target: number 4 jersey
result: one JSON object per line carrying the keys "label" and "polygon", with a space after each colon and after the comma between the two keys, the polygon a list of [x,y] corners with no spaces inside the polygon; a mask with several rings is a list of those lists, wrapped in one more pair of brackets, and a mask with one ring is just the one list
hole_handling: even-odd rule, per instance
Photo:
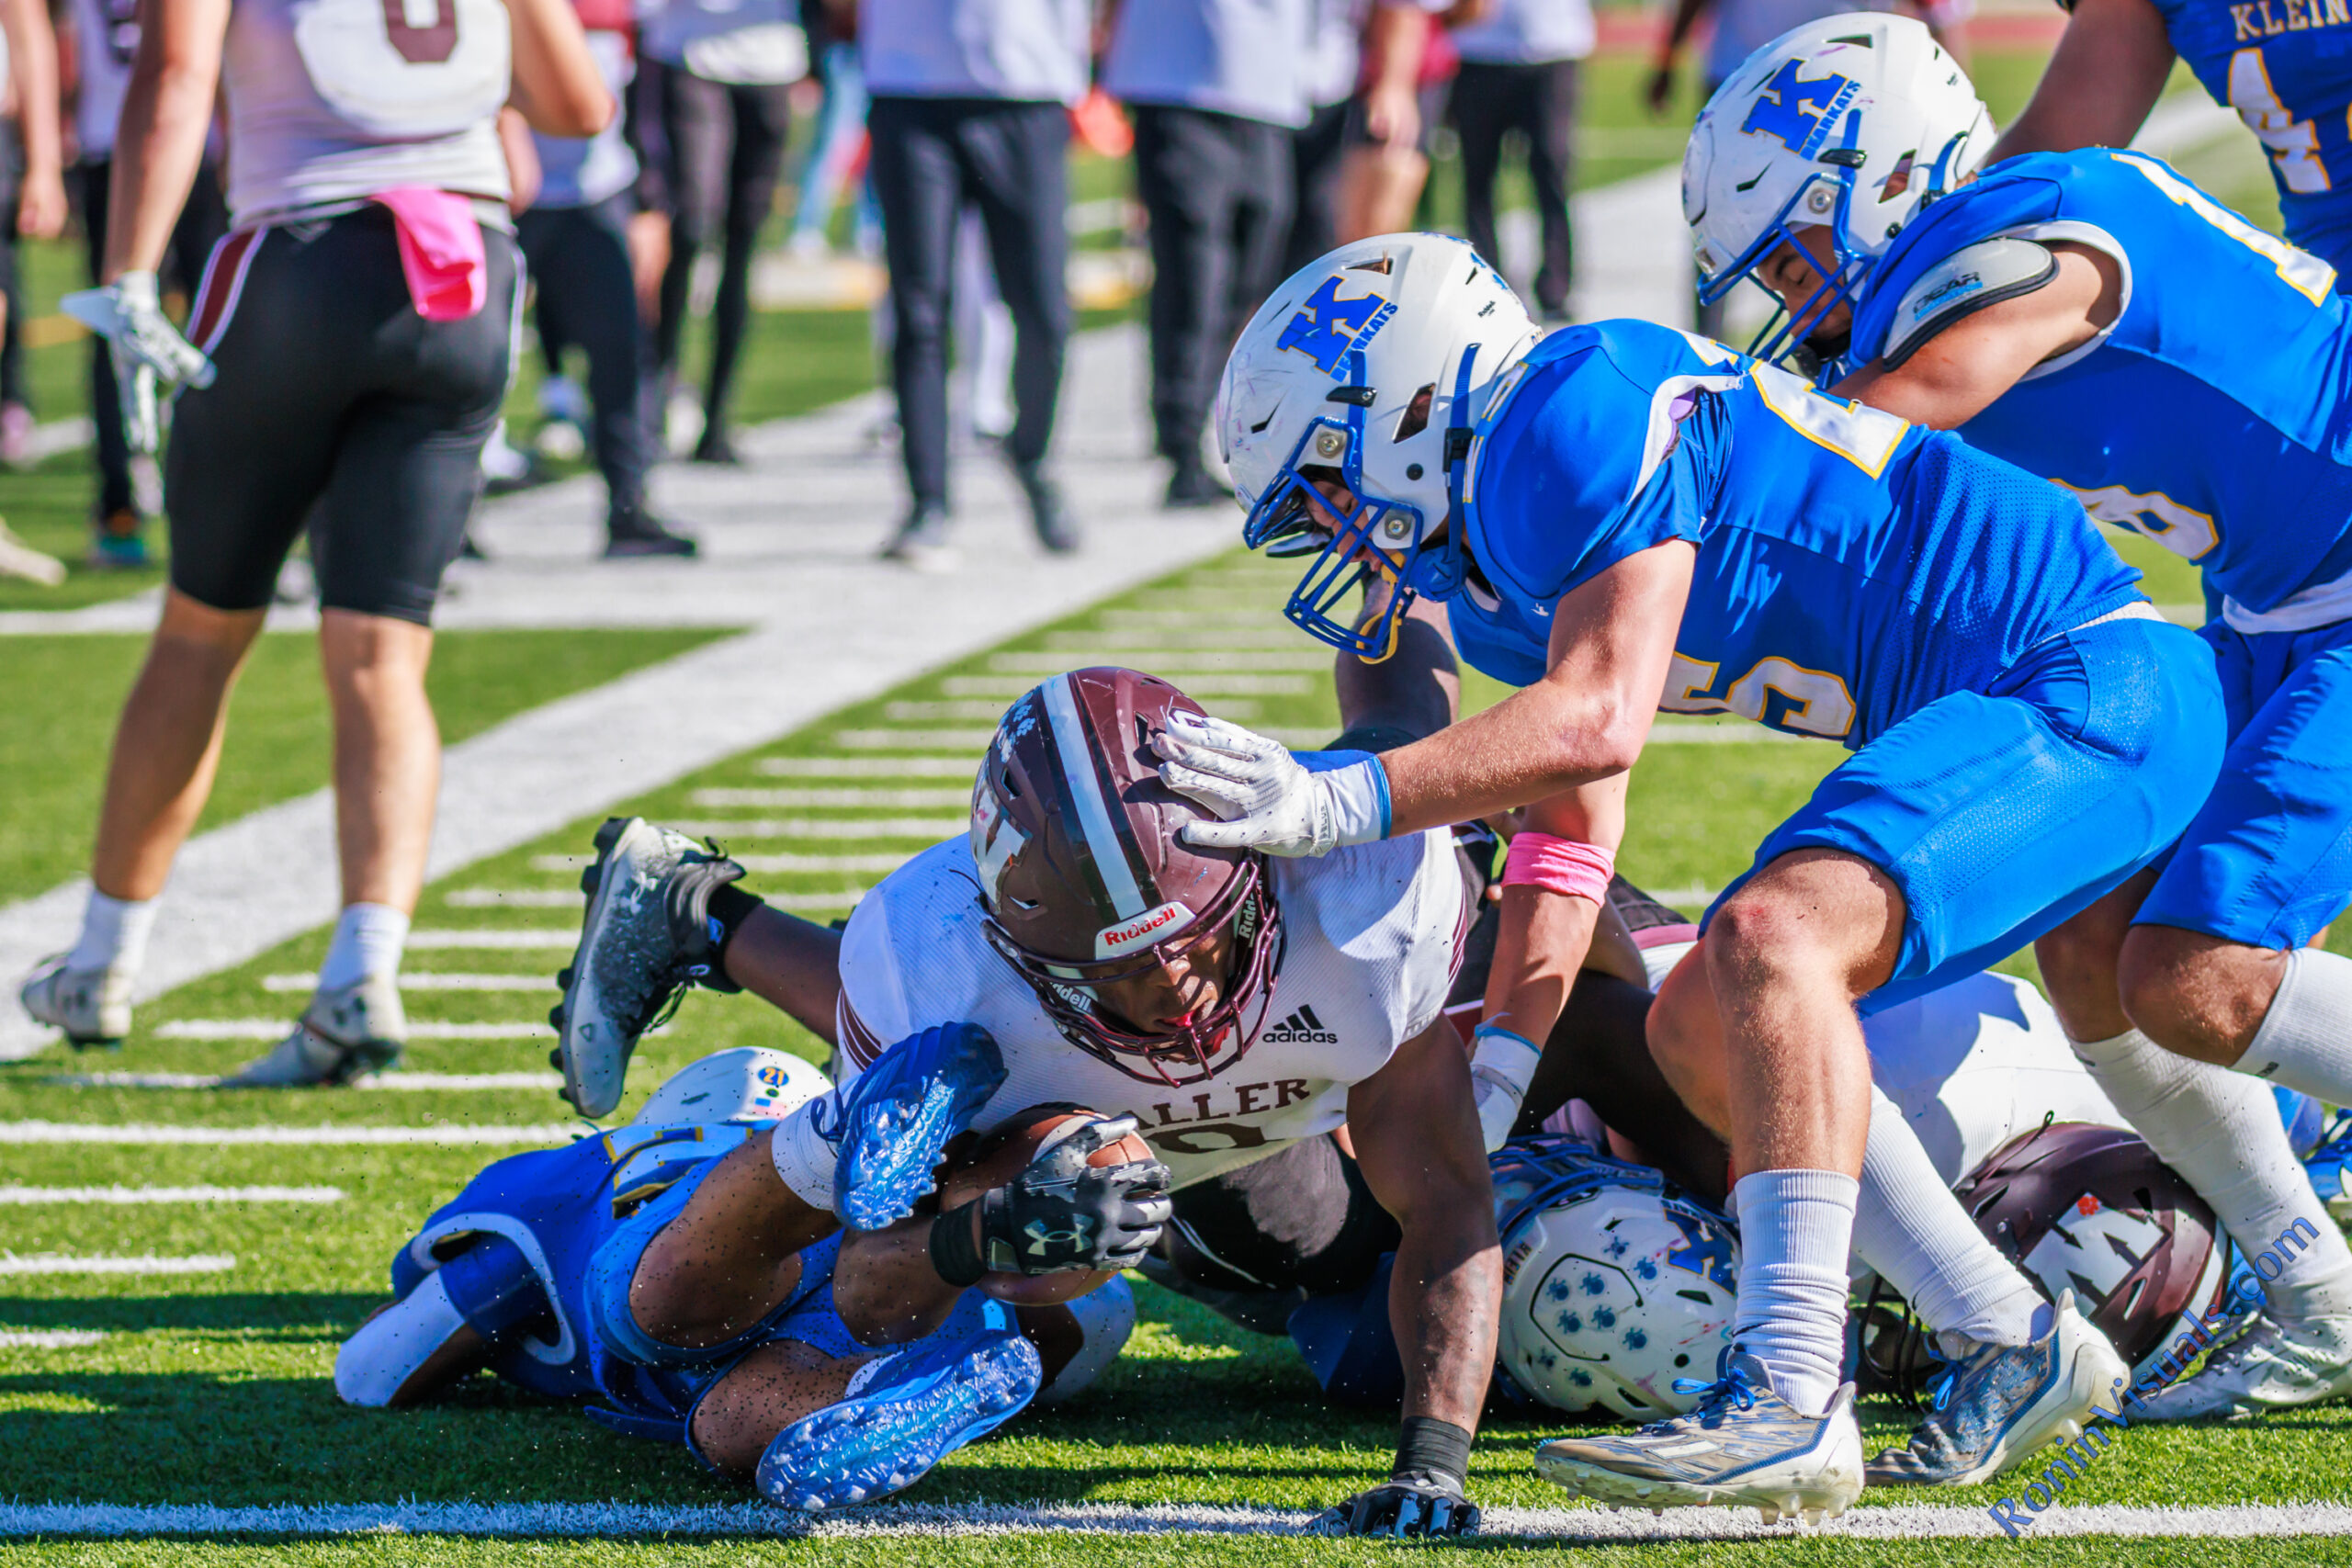
{"label": "number 4 jersey", "polygon": [[419,186],[503,201],[510,192],[506,165],[495,132],[495,117],[510,92],[510,31],[502,0],[233,0],[221,71],[229,111],[229,204],[236,228],[346,209],[384,189]]}
{"label": "number 4 jersey", "polygon": [[2092,149],[2007,159],[1917,216],[1868,276],[1855,314],[1850,363],[1898,362],[1969,310],[2036,288],[2055,272],[2043,244],[2067,241],[2113,256],[2123,273],[2120,316],[2085,345],[2037,367],[1958,431],[1973,445],[2074,490],[2096,518],[2136,529],[2199,566],[2243,630],[2260,629],[2248,620],[2352,573],[2352,309],[2335,292],[2333,268],[2232,213],[2154,157]]}
{"label": "number 4 jersey", "polygon": [[844,1085],[892,1043],[930,1026],[965,1021],[986,1027],[999,1043],[1010,1076],[974,1123],[988,1132],[1035,1104],[1070,1101],[1106,1114],[1129,1113],[1181,1187],[1268,1156],[1290,1142],[1330,1133],[1345,1121],[1348,1088],[1375,1074],[1397,1049],[1439,1021],[1455,972],[1468,910],[1464,873],[1448,832],[1440,829],[1341,850],[1320,859],[1271,859],[1267,873],[1282,915],[1283,947],[1254,1043],[1215,1078],[1178,1088],[1136,1078],[1064,1040],[1019,974],[985,942],[978,877],[965,839],[940,843],[893,873],[860,902],[842,942],[836,1077]]}
{"label": "number 4 jersey", "polygon": [[2076,504],[2040,479],[1886,413],[1820,396],[1794,376],[1687,333],[1635,321],[1615,321],[1555,332],[1506,376],[1479,427],[1464,497],[1471,570],[1449,607],[1457,646],[1477,669],[1515,685],[1530,685],[1546,671],[1551,615],[1563,596],[1621,559],[1674,539],[1693,543],[1699,553],[1661,708],[1673,713],[1736,713],[1770,727],[1860,747],[1940,696],[1985,689],[2033,645],[2141,601],[2135,571],[2120,562]]}

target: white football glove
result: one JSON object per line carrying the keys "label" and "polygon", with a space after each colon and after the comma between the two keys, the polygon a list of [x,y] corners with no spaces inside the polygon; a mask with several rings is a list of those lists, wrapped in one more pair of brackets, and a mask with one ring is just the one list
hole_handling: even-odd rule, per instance
{"label": "white football glove", "polygon": [[1483,1023],[1474,1032],[1472,1064],[1474,1091],[1487,1153],[1498,1151],[1507,1141],[1541,1057],[1541,1052],[1522,1036],[1493,1023]]}
{"label": "white football glove", "polygon": [[1343,845],[1373,841],[1386,837],[1389,818],[1385,775],[1374,758],[1329,772],[1310,773],[1281,743],[1220,719],[1198,717],[1179,710],[1154,740],[1162,783],[1208,809],[1219,821],[1187,823],[1180,832],[1184,841],[1203,847],[1255,849],[1284,857],[1319,856]]}
{"label": "white football glove", "polygon": [[106,287],[68,294],[60,302],[61,310],[107,340],[122,410],[127,445],[135,452],[153,455],[160,446],[159,401],[184,384],[209,388],[216,375],[215,367],[204,354],[184,337],[163,310],[154,272],[126,272]]}

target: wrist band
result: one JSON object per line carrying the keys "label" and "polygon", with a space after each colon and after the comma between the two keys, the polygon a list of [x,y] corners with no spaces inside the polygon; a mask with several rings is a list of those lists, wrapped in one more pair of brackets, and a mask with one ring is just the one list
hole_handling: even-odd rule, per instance
{"label": "wrist band", "polygon": [[944,1282],[964,1289],[978,1283],[985,1271],[978,1248],[972,1239],[973,1213],[980,1201],[977,1200],[938,1215],[932,1224],[929,1239],[929,1252],[934,1270]]}
{"label": "wrist band", "polygon": [[1437,1483],[1458,1494],[1464,1488],[1473,1434],[1460,1426],[1432,1416],[1412,1416],[1404,1418],[1391,1479],[1400,1481],[1418,1476]]}
{"label": "wrist band", "polygon": [[1604,903],[1614,869],[1614,852],[1605,847],[1535,831],[1521,831],[1510,840],[1501,886],[1531,886],[1563,896],[1586,898],[1598,904]]}
{"label": "wrist band", "polygon": [[1502,1085],[1516,1099],[1522,1097],[1542,1058],[1542,1051],[1525,1037],[1498,1024],[1480,1023],[1472,1036],[1472,1065],[1474,1080],[1483,1079]]}

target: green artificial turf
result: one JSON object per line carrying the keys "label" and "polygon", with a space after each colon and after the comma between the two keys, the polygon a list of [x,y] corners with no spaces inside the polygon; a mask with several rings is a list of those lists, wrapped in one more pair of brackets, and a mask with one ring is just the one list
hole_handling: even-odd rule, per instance
{"label": "green artificial turf", "polygon": [[[0,688],[10,695],[0,706],[0,774],[10,782],[0,793],[0,904],[30,897],[85,869],[117,715],[147,650],[146,637],[117,635],[0,637]],[[584,633],[542,629],[446,631],[437,636],[428,685],[446,743],[454,744],[508,717],[700,645],[723,633],[704,629],[632,629]],[[331,733],[313,633],[270,633],[258,639],[232,701],[223,764],[198,832],[328,783]]]}

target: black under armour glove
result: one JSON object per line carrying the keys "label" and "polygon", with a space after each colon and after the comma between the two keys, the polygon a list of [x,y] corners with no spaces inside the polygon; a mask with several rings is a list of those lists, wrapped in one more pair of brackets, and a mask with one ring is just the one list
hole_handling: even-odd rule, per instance
{"label": "black under armour glove", "polygon": [[1482,1512],[1464,1496],[1464,1480],[1473,1434],[1459,1426],[1432,1417],[1417,1416],[1406,1418],[1390,1482],[1359,1494],[1318,1516],[1309,1526],[1310,1533],[1330,1536],[1357,1535],[1404,1538],[1470,1537],[1478,1533]]}
{"label": "black under armour glove", "polygon": [[[1016,1272],[1033,1276],[1069,1271],[1125,1269],[1139,1264],[1170,1215],[1170,1172],[1158,1159],[1130,1160],[1098,1168],[1086,1163],[1091,1156],[1136,1130],[1132,1116],[1090,1122],[1041,1155],[1011,1181],[941,1215],[931,1229],[930,1250],[936,1271],[947,1283],[969,1287],[986,1272]],[[979,1211],[979,1242],[973,1244],[973,1210]]]}

